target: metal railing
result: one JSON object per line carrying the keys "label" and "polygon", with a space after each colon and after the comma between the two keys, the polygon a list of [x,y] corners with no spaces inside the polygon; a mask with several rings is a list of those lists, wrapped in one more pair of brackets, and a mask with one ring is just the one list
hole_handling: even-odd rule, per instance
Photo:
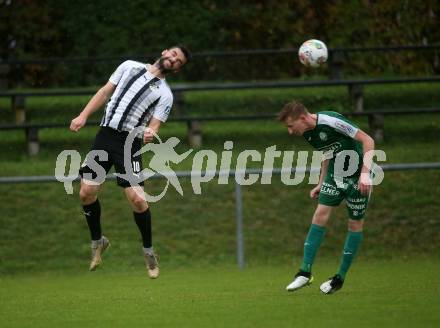
{"label": "metal railing", "polygon": [[[362,85],[389,84],[422,83],[431,83],[440,82],[440,76],[428,76],[430,77],[394,78],[352,79],[330,80],[300,80],[278,81],[250,82],[205,83],[181,84],[170,85],[173,92],[201,91],[222,90],[257,89],[284,88],[313,87],[347,86]],[[0,97],[41,97],[64,96],[86,96],[95,94],[97,90],[85,89],[81,90],[77,90],[37,91],[0,91]]]}
{"label": "metal railing", "polygon": [[[0,64],[16,65],[35,64],[79,63],[104,62],[117,62],[125,60],[128,58],[139,60],[151,59],[156,58],[161,50],[154,53],[140,54],[132,54],[121,56],[107,56],[85,57],[57,57],[35,58],[20,58],[0,59]],[[436,50],[440,50],[440,44],[433,44],[431,45],[405,45],[383,46],[357,47],[334,47],[328,48],[329,54],[336,53],[375,52],[386,52]],[[272,55],[293,53],[297,53],[298,48],[271,49],[254,49],[242,50],[220,51],[201,51],[193,53],[193,58],[219,57],[222,58],[237,57],[253,55]]]}

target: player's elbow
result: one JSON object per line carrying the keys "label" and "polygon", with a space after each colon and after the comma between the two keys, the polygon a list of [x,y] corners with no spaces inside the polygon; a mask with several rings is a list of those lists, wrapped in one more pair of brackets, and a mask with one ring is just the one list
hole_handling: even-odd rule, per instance
{"label": "player's elbow", "polygon": [[97,93],[103,98],[106,100],[107,100],[110,98],[116,87],[115,85],[114,85],[110,82],[108,82],[108,83],[99,89]]}
{"label": "player's elbow", "polygon": [[362,131],[360,131],[358,135],[356,137],[357,141],[360,141],[365,149],[371,150],[374,149],[375,145],[375,141],[374,140],[371,136],[366,133]]}
{"label": "player's elbow", "polygon": [[108,100],[111,96],[112,93],[104,86],[103,88],[102,86],[102,88],[98,90],[98,95],[105,100]]}
{"label": "player's elbow", "polygon": [[366,142],[369,147],[367,148],[371,149],[375,149],[375,142],[373,138],[367,134],[366,135]]}

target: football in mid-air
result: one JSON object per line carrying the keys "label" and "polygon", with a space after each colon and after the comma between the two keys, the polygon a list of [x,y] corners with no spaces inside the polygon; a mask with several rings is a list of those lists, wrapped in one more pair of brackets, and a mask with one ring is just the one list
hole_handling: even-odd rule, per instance
{"label": "football in mid-air", "polygon": [[309,67],[318,67],[322,65],[326,62],[328,57],[328,53],[327,48],[324,42],[314,39],[310,39],[312,40],[305,41],[301,46],[298,53],[299,59],[302,64]]}

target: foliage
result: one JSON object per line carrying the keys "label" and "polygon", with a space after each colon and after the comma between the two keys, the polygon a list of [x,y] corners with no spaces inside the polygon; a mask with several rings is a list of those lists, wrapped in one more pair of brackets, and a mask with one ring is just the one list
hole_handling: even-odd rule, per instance
{"label": "foliage", "polygon": [[[317,38],[324,40],[330,47],[354,47],[384,45],[433,44],[440,42],[440,32],[436,25],[440,6],[439,2],[432,0],[400,1],[396,0],[380,2],[354,0],[348,1],[317,1],[291,0],[269,1],[265,0],[251,1],[188,0],[184,2],[159,0],[155,1],[135,0],[127,2],[114,0],[101,1],[37,0],[0,1],[1,14],[0,27],[3,45],[0,57],[5,58],[18,58],[124,56],[159,54],[162,49],[177,43],[185,43],[194,51],[296,48],[306,39]],[[177,78],[183,80],[241,80],[296,77],[313,72],[299,65],[291,52],[290,54],[229,57],[198,57]],[[396,74],[426,75],[439,72],[438,53],[433,51],[422,52],[406,51],[404,52],[350,54],[345,61],[344,71],[346,75],[361,74],[365,75]],[[105,81],[117,63],[112,62],[102,63],[90,62],[81,64],[33,64],[11,69],[10,77],[26,85],[37,86],[84,85]]]}

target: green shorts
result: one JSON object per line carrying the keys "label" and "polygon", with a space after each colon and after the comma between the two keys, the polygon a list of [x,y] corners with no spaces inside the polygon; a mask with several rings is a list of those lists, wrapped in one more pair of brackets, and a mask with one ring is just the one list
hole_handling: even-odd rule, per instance
{"label": "green shorts", "polygon": [[365,215],[370,195],[366,196],[361,194],[358,188],[358,184],[359,174],[349,178],[344,178],[343,183],[337,184],[333,176],[333,172],[329,171],[320,190],[318,201],[321,204],[328,206],[337,206],[345,199],[349,217],[354,220],[361,220]]}

